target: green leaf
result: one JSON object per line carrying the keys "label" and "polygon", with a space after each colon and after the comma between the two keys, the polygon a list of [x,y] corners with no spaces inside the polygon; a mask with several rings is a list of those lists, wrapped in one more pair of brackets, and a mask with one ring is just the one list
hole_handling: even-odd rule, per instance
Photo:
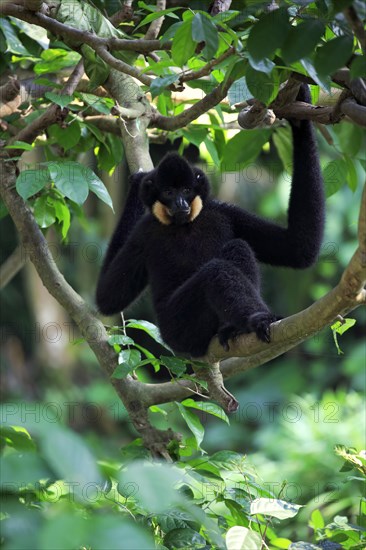
{"label": "green leaf", "polygon": [[124,547],[130,550],[139,550],[143,548],[153,548],[154,544],[151,535],[145,532],[145,528],[130,522],[126,522],[119,517],[111,515],[84,515],[75,513],[64,507],[59,513],[48,518],[46,522],[42,523],[42,527],[38,531],[37,541],[39,550],[55,550],[77,548],[86,548],[96,550],[119,550],[122,540]]}
{"label": "green leaf", "polygon": [[291,540],[280,537],[272,539],[271,540],[271,545],[275,547],[275,548],[286,549],[284,550],[289,549],[289,548],[291,544]]}
{"label": "green leaf", "polygon": [[251,67],[248,67],[246,74],[246,82],[249,90],[253,95],[257,99],[267,105],[273,101],[277,95],[279,88],[279,77],[277,71],[275,71],[270,75],[255,70]]}
{"label": "green leaf", "polygon": [[47,36],[47,31],[39,26],[22,21],[14,17],[9,17],[12,23],[16,26],[25,34],[40,45],[43,49],[47,49],[49,45],[49,40]]}
{"label": "green leaf", "polygon": [[[54,425],[51,430],[47,433],[47,437],[42,438],[41,444],[43,455],[56,474],[58,479],[64,479],[68,482],[75,482],[74,493],[80,500],[88,502],[88,494],[85,490],[86,485],[93,486],[96,492],[102,481],[102,477],[97,467],[96,460],[80,436],[70,430]],[[92,491],[92,487],[89,496],[91,497]]]}
{"label": "green leaf", "polygon": [[358,184],[358,177],[357,172],[354,161],[350,158],[349,157],[345,157],[345,161],[347,165],[347,179],[346,181],[349,188],[354,192],[356,191]]}
{"label": "green leaf", "polygon": [[338,146],[344,154],[353,157],[357,156],[357,155],[361,149],[364,136],[364,130],[360,127],[346,121],[342,121],[342,124],[336,125],[332,128],[333,132],[336,134],[338,142]]}
{"label": "green leaf", "polygon": [[318,74],[314,67],[311,59],[307,58],[301,59],[301,64],[307,72],[312,79],[324,90],[329,93],[331,89],[331,81],[330,77],[326,75],[324,76]]}
{"label": "green leaf", "polygon": [[36,74],[56,73],[65,68],[75,66],[79,61],[81,57],[78,53],[72,51],[68,52],[65,50],[57,50],[57,52],[62,51],[57,56],[50,60],[46,60],[46,56],[43,55],[47,52],[52,52],[55,50],[45,50],[42,54],[42,61],[37,62],[34,66],[34,70]]}
{"label": "green leaf", "polygon": [[37,198],[34,204],[34,215],[36,220],[38,224],[41,228],[46,228],[52,225],[56,220],[56,214],[53,205],[48,202],[48,195],[44,195],[38,198]]}
{"label": "green leaf", "polygon": [[325,189],[326,196],[329,197],[335,193],[346,183],[348,170],[347,165],[344,159],[340,158],[339,159],[329,162],[325,168],[323,174]]}
{"label": "green leaf", "polygon": [[362,55],[363,56],[357,55],[353,60],[350,67],[350,75],[351,79],[354,79],[359,77],[363,78],[366,73],[366,57]]}
{"label": "green leaf", "polygon": [[179,528],[173,529],[166,534],[164,538],[163,542],[166,547],[170,549],[174,549],[181,548],[186,549],[188,548],[193,549],[206,548],[206,542],[205,538],[196,531],[188,527],[185,528]]}
{"label": "green leaf", "polygon": [[292,154],[293,148],[291,131],[289,127],[278,127],[272,136],[272,138],[284,168],[287,172],[291,172],[292,164]]}
{"label": "green leaf", "polygon": [[318,48],[315,56],[314,63],[315,68],[321,77],[333,74],[337,69],[344,66],[349,60],[352,54],[353,46],[353,38],[349,36],[340,36],[331,40],[322,46]]}
{"label": "green leaf", "polygon": [[172,18],[176,19],[180,19],[179,18],[174,12],[183,8],[177,7],[173,8],[172,8],[159,11],[152,13],[148,15],[139,23],[135,29],[136,30],[143,26],[148,24],[157,19],[165,15],[167,15]]}
{"label": "green leaf", "polygon": [[56,124],[52,125],[49,129],[49,135],[55,140],[57,144],[64,148],[65,152],[69,150],[76,146],[80,140],[81,136],[81,130],[79,122],[77,120],[73,120],[66,128],[62,128]]}
{"label": "green leaf", "polygon": [[150,86],[150,90],[152,95],[152,99],[158,96],[170,85],[178,80],[178,75],[174,74],[172,74],[162,77],[158,77],[154,79]]}
{"label": "green leaf", "polygon": [[30,144],[22,141],[16,141],[9,145],[8,145],[3,148],[8,149],[20,149],[29,151],[33,150],[34,146],[34,144]]}
{"label": "green leaf", "polygon": [[259,60],[254,60],[249,53],[248,57],[251,67],[256,70],[265,74],[270,75],[275,65],[272,61],[267,58],[266,58]]}
{"label": "green leaf", "polygon": [[231,139],[227,143],[221,163],[221,171],[227,172],[239,170],[255,160],[261,151],[263,146],[268,140],[271,133],[269,130],[242,130]]}
{"label": "green leaf", "polygon": [[230,106],[253,98],[253,94],[250,91],[247,85],[245,76],[240,78],[240,79],[235,81],[228,91],[228,98]]}
{"label": "green leaf", "polygon": [[124,349],[119,353],[118,362],[119,364],[114,371],[111,378],[123,379],[134,370],[135,370],[141,361],[141,356],[140,352],[136,349]]}
{"label": "green leaf", "polygon": [[268,515],[271,517],[274,517],[281,520],[294,517],[302,506],[287,502],[279,499],[265,498],[261,497],[252,501],[250,507],[250,514],[253,515],[257,514]]}
{"label": "green leaf", "polygon": [[311,517],[311,521],[310,526],[311,526],[313,530],[323,529],[325,525],[324,519],[320,511],[320,510],[317,509],[312,512]]}
{"label": "green leaf", "polygon": [[174,61],[177,65],[182,67],[193,55],[195,51],[196,47],[196,42],[193,41],[192,36],[192,19],[186,21],[180,26],[175,34],[173,41],[171,53]]}
{"label": "green leaf", "polygon": [[64,108],[73,100],[73,96],[67,95],[62,95],[52,92],[45,92],[45,97],[62,108]]}
{"label": "green leaf", "polygon": [[341,335],[343,334],[351,328],[356,324],[356,320],[352,318],[345,318],[341,321],[336,321],[332,326],[331,324],[331,329],[338,334]]}
{"label": "green leaf", "polygon": [[82,167],[85,169],[84,172],[87,179],[87,183],[91,192],[93,192],[96,196],[110,207],[114,212],[113,206],[112,199],[109,193],[101,179],[88,167]]}
{"label": "green leaf", "polygon": [[152,338],[161,345],[167,349],[170,349],[164,342],[161,337],[160,332],[157,326],[150,322],[143,320],[136,320],[132,319],[127,321],[127,328],[133,328],[145,331]]}
{"label": "green leaf", "polygon": [[182,481],[184,474],[176,468],[165,463],[151,463],[139,461],[134,461],[128,465],[126,469],[120,472],[118,477],[119,481],[119,486],[122,490],[127,491],[151,514],[161,513],[169,511],[173,506],[181,504],[184,500],[182,496],[174,487]]}
{"label": "green leaf", "polygon": [[89,45],[83,44],[81,48],[83,55],[84,61],[85,71],[90,80],[89,86],[88,90],[93,90],[100,86],[104,84],[108,77],[110,72],[110,68],[108,64],[101,59]]}
{"label": "green leaf", "polygon": [[19,195],[25,200],[41,191],[50,180],[48,170],[42,169],[37,170],[25,170],[21,172],[17,178],[16,183],[16,189]]}
{"label": "green leaf", "polygon": [[80,93],[79,95],[83,101],[92,107],[97,111],[103,114],[110,115],[111,110],[115,104],[114,100],[110,98],[105,98],[99,97],[93,94],[85,93]]}
{"label": "green leaf", "polygon": [[215,164],[218,168],[220,164],[220,160],[218,152],[216,148],[216,145],[214,141],[212,141],[208,136],[204,141],[204,143],[211,158],[213,163]]}
{"label": "green leaf", "polygon": [[56,161],[47,163],[51,178],[59,191],[65,196],[79,205],[84,204],[89,192],[89,187],[87,177],[91,172],[94,178],[95,177],[92,171],[87,167],[72,161]]}
{"label": "green leaf", "polygon": [[178,358],[174,356],[161,356],[160,359],[161,364],[162,364],[168,368],[171,372],[177,376],[180,376],[186,371],[187,367],[187,361],[183,359]]}
{"label": "green leaf", "polygon": [[192,37],[195,42],[205,42],[205,47],[203,51],[207,59],[212,59],[217,51],[219,43],[218,32],[215,24],[213,23],[208,15],[203,13],[196,13],[192,21]]}
{"label": "green leaf", "polygon": [[221,407],[216,404],[212,402],[200,401],[195,401],[189,397],[180,403],[184,406],[197,409],[217,417],[222,420],[228,424],[230,424],[229,419],[226,414]]}
{"label": "green leaf", "polygon": [[19,451],[33,451],[36,447],[28,431],[24,427],[18,426],[9,426],[4,424],[0,426],[0,438],[4,444],[10,446]]}
{"label": "green leaf", "polygon": [[18,55],[25,56],[32,56],[22,43],[18,37],[13,25],[6,19],[2,18],[0,20],[0,28],[4,35],[6,40],[7,46],[7,51],[11,52]]}
{"label": "green leaf", "polygon": [[288,14],[286,8],[280,8],[265,15],[254,25],[250,32],[247,43],[247,49],[250,55],[250,58],[255,62],[257,62],[270,57],[277,49],[282,47],[290,29]]}
{"label": "green leaf", "polygon": [[230,528],[226,534],[226,538],[225,538],[227,550],[261,550],[262,546],[262,537],[256,532],[252,531],[245,527],[239,526],[235,526]]}
{"label": "green leaf", "polygon": [[0,467],[1,475],[0,482],[5,491],[9,491],[11,487],[15,490],[18,490],[30,484],[35,484],[41,480],[46,480],[52,478],[52,473],[47,467],[45,463],[37,453],[33,452],[25,452],[22,450],[21,454],[13,452],[13,453],[0,457]]}
{"label": "green leaf", "polygon": [[208,130],[208,129],[195,124],[191,124],[188,129],[183,129],[182,132],[183,137],[185,137],[189,143],[192,143],[198,147],[199,147],[202,142],[207,138]]}
{"label": "green leaf", "polygon": [[204,429],[199,419],[196,415],[186,408],[180,403],[176,402],[179,411],[182,417],[193,434],[196,440],[199,449],[204,436]]}
{"label": "green leaf", "polygon": [[314,50],[324,32],[325,28],[324,24],[321,21],[313,19],[309,19],[295,27],[291,27],[285,42],[282,47],[282,55],[286,63],[290,64],[298,60],[311,54]]}
{"label": "green leaf", "polygon": [[55,216],[62,227],[61,232],[63,240],[65,239],[68,233],[70,227],[71,221],[70,211],[63,198],[59,197],[58,198],[50,197],[49,202],[53,207],[55,212]]}
{"label": "green leaf", "polygon": [[118,335],[113,335],[109,336],[108,340],[108,344],[112,346],[117,345],[123,345],[121,346],[129,345],[133,345],[135,341],[131,338],[125,335],[117,334]]}

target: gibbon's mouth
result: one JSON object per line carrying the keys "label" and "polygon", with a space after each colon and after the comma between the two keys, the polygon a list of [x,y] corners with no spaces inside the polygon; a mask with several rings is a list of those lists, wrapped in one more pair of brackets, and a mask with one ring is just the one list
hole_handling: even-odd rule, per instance
{"label": "gibbon's mouth", "polygon": [[190,208],[183,210],[179,210],[175,212],[167,208],[167,212],[168,214],[172,219],[174,223],[179,225],[185,223],[191,219],[189,217],[191,213],[191,208]]}
{"label": "gibbon's mouth", "polygon": [[190,204],[189,208],[180,211],[174,212],[158,200],[154,203],[151,209],[153,215],[164,225],[176,224],[177,225],[182,225],[186,223],[194,221],[200,213],[202,209],[203,205],[202,200],[200,196],[196,196]]}
{"label": "gibbon's mouth", "polygon": [[179,210],[175,211],[175,212],[168,208],[166,209],[168,213],[171,217],[173,217],[177,215],[189,215],[191,211],[191,210],[190,206],[189,208],[183,210]]}

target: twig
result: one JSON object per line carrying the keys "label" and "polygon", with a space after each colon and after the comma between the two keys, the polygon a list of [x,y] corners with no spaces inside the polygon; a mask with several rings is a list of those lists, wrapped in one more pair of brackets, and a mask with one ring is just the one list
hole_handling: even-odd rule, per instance
{"label": "twig", "polygon": [[153,79],[145,74],[135,67],[128,64],[121,60],[114,57],[108,50],[105,46],[101,45],[96,45],[94,49],[97,54],[111,67],[123,73],[133,77],[137,79],[145,85],[150,86],[153,81]]}
{"label": "twig", "polygon": [[[145,39],[147,40],[151,40],[156,39],[159,35],[162,25],[164,21],[164,16],[161,17],[152,21],[145,35]],[[156,10],[157,12],[165,10],[166,6],[166,0],[157,0],[156,5]]]}
{"label": "twig", "polygon": [[215,0],[212,4],[209,11],[212,16],[222,13],[230,9],[231,4],[233,0]]}
{"label": "twig", "polygon": [[150,126],[170,131],[181,128],[187,125],[198,117],[217,105],[226,97],[228,89],[229,89],[232,83],[229,79],[225,84],[221,84],[208,94],[201,100],[196,103],[189,108],[178,115],[171,117],[164,116],[156,112],[153,113]]}
{"label": "twig", "polygon": [[210,74],[213,68],[229,57],[235,53],[235,47],[231,47],[218,57],[219,58],[214,59],[209,62],[204,66],[202,68],[195,71],[190,71],[182,74],[179,78],[179,82],[183,83],[189,81],[197,79]]}
{"label": "twig", "polygon": [[[38,135],[52,124],[63,119],[67,113],[67,111],[63,112],[59,106],[53,103],[44,113],[30,124],[21,130],[19,132],[9,143],[16,141],[23,141],[28,143],[32,143]],[[63,95],[72,95],[84,73],[83,61],[78,61],[80,62],[76,65],[67,82],[60,92]],[[17,156],[23,152],[21,150],[13,149],[11,155],[13,157]]]}
{"label": "twig", "polygon": [[0,267],[0,289],[6,288],[6,286],[24,266],[27,260],[27,256],[24,249],[20,244],[15,249],[11,254]]}
{"label": "twig", "polygon": [[364,26],[357,13],[353,5],[349,5],[343,12],[347,20],[351,27],[354,34],[358,40],[360,44],[364,56],[366,56],[366,32]]}

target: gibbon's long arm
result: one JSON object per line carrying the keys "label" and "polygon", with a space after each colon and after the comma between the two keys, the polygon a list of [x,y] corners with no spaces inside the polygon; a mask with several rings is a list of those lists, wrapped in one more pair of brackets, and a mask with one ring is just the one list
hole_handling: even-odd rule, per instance
{"label": "gibbon's long arm", "polygon": [[140,193],[140,184],[145,173],[139,172],[129,177],[130,187],[122,214],[110,242],[101,270],[100,278],[105,273],[109,265],[116,255],[118,251],[122,248],[131,232],[144,212],[144,207],[139,195]]}
{"label": "gibbon's long arm", "polygon": [[130,177],[131,185],[123,212],[110,242],[100,274],[97,287],[96,296],[97,305],[101,313],[108,315],[122,311],[126,307],[139,295],[147,284],[147,274],[144,267],[143,242],[137,238],[138,233],[133,231],[144,212],[144,207],[139,196],[139,185],[144,174],[138,173]]}
{"label": "gibbon's long arm", "polygon": [[[299,126],[291,122],[292,129],[294,150],[293,159],[293,172],[288,214],[288,227],[284,228],[276,224],[234,207],[229,207],[228,214],[233,225],[236,236],[245,239],[255,252],[258,261],[271,264],[299,268],[307,267],[313,264],[318,256],[323,236],[325,203],[322,178],[314,132],[310,121],[301,121]],[[298,99],[310,103],[310,94],[307,87],[302,86]]]}

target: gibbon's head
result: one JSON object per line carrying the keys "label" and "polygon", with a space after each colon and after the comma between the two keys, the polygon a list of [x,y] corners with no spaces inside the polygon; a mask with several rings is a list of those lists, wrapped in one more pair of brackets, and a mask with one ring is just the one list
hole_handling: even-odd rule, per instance
{"label": "gibbon's head", "polygon": [[201,170],[189,164],[186,160],[176,153],[172,153],[165,156],[154,170],[145,175],[142,180],[141,189],[141,198],[143,202],[151,211],[156,218],[164,225],[182,225],[193,221],[200,213],[209,193],[209,184],[206,176]]}

